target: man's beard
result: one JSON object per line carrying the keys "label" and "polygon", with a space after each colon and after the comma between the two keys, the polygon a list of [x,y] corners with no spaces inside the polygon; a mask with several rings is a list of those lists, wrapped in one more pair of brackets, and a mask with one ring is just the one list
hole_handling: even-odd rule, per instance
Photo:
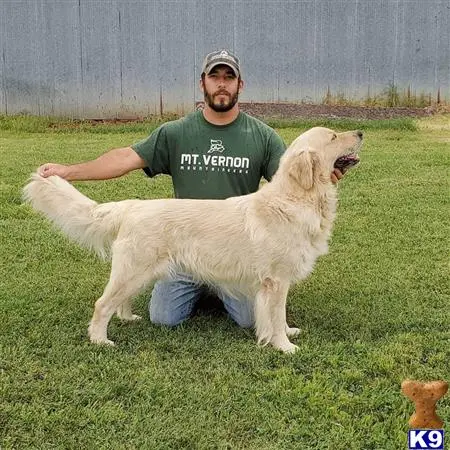
{"label": "man's beard", "polygon": [[216,112],[226,112],[232,109],[238,101],[239,91],[236,91],[235,95],[230,95],[227,93],[221,94],[227,96],[228,100],[225,99],[215,103],[214,98],[219,94],[211,94],[205,90],[204,93],[204,99],[208,106]]}

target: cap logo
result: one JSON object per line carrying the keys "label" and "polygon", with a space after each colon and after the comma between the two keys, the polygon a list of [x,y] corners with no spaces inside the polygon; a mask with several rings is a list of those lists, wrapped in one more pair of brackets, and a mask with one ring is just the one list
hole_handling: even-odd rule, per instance
{"label": "cap logo", "polygon": [[238,58],[231,53],[226,50],[218,50],[220,51],[213,52],[207,55],[204,60],[202,68],[202,72],[209,73],[212,67],[221,63],[225,64],[232,68],[236,76],[240,76],[240,71],[239,62]]}
{"label": "cap logo", "polygon": [[235,62],[235,60],[227,51],[223,51],[219,54],[214,55],[211,57],[211,61],[219,59],[223,59]]}

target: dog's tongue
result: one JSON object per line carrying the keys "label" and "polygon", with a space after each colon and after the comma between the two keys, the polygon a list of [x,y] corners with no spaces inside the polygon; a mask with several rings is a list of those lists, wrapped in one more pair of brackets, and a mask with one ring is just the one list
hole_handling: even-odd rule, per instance
{"label": "dog's tongue", "polygon": [[334,164],[334,167],[342,171],[343,170],[347,170],[352,167],[358,164],[360,160],[359,161],[359,157],[356,155],[348,155],[337,159]]}

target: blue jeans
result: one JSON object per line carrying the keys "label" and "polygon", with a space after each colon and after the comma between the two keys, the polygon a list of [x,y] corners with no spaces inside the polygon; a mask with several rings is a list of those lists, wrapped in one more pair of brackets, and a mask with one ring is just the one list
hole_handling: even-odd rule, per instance
{"label": "blue jeans", "polygon": [[[187,319],[193,314],[196,305],[201,298],[211,292],[205,285],[198,284],[188,275],[178,273],[176,277],[169,280],[162,280],[155,283],[150,302],[149,307],[150,318],[153,323],[170,326],[175,326]],[[213,291],[224,304],[225,309],[233,320],[240,326],[244,328],[248,328],[254,326],[253,302],[245,298],[235,298],[230,296],[219,290]]]}

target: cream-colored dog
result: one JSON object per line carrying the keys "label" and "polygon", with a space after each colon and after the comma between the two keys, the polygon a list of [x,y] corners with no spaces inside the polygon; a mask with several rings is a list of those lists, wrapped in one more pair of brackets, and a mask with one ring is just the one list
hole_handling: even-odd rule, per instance
{"label": "cream-colored dog", "polygon": [[84,196],[70,184],[57,176],[44,178],[35,173],[24,189],[24,198],[51,220],[67,235],[76,241],[95,250],[103,257],[111,253],[112,265],[110,279],[101,297],[97,300],[89,329],[90,340],[95,343],[114,344],[107,338],[107,326],[114,312],[123,320],[134,320],[140,318],[131,313],[131,299],[149,283],[177,272],[189,273],[197,280],[254,298],[255,324],[258,343],[269,344],[285,352],[294,352],[297,347],[287,338],[298,333],[298,329],[288,327],[286,320],[286,298],[290,284],[309,276],[317,258],[326,253],[337,204],[336,187],[330,182],[330,174],[334,167],[347,168],[359,162],[357,154],[362,144],[362,133],[358,131],[338,133],[326,128],[314,128],[299,136],[290,146],[281,159],[279,168],[272,181],[253,194],[221,200],[166,199],[162,200],[130,200],[100,204]]}

